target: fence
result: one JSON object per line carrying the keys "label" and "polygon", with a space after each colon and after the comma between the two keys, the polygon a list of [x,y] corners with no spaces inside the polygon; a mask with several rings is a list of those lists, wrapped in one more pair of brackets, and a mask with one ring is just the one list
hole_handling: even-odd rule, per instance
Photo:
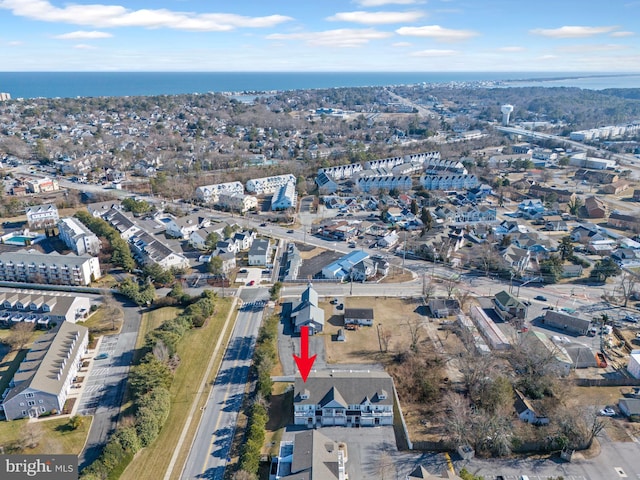
{"label": "fence", "polygon": [[597,387],[620,386],[640,386],[640,379],[630,378],[622,378],[606,379],[602,378],[596,379],[588,379],[580,378],[575,380],[575,384],[579,386],[593,386]]}

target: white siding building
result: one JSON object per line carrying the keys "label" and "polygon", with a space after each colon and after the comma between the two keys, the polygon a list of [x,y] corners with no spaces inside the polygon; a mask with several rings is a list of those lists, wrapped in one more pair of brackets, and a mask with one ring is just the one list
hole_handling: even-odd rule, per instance
{"label": "white siding building", "polygon": [[195,189],[196,197],[206,203],[216,203],[220,194],[244,194],[244,188],[241,182],[234,181],[236,182],[231,182],[202,186]]}
{"label": "white siding building", "polygon": [[55,226],[59,219],[59,215],[57,207],[51,204],[47,204],[45,205],[33,206],[27,207],[25,211],[29,228],[37,229]]}
{"label": "white siding building", "polygon": [[246,186],[246,190],[257,195],[269,194],[273,194],[279,190],[282,187],[291,182],[296,183],[296,177],[292,174],[287,174],[285,175],[273,176],[254,179],[247,181]]}
{"label": "white siding building", "polygon": [[279,188],[277,192],[273,196],[271,202],[271,210],[285,210],[291,208],[295,208],[297,201],[297,197],[296,186],[294,182],[290,182],[285,185]]}
{"label": "white siding building", "polygon": [[73,254],[63,255],[56,253],[45,254],[32,250],[20,250],[16,252],[6,252],[0,253],[0,280],[27,283],[40,283],[58,285],[88,285],[101,277],[100,267],[98,258],[87,255],[77,255]]}
{"label": "white siding building", "polygon": [[224,193],[219,195],[217,204],[223,208],[227,208],[231,210],[243,213],[253,209],[257,209],[258,205],[257,199],[255,196],[238,193],[228,194]]}
{"label": "white siding building", "polygon": [[474,175],[454,174],[446,175],[425,175],[421,176],[420,181],[421,185],[427,190],[464,190],[476,187],[478,184],[478,178]]}
{"label": "white siding building", "polygon": [[3,394],[2,405],[7,421],[22,418],[36,418],[45,413],[61,413],[75,377],[80,368],[82,357],[86,352],[88,343],[88,328],[67,322],[63,322],[57,330],[49,332],[36,340],[17,370],[9,385],[9,391]]}
{"label": "white siding building", "polygon": [[396,189],[402,192],[409,191],[412,187],[412,180],[410,176],[406,175],[394,176],[396,175],[387,175],[373,174],[371,175],[361,175],[355,182],[355,186],[358,191],[365,192],[378,192],[381,190],[388,190]]}
{"label": "white siding building", "polygon": [[77,219],[70,217],[58,221],[59,237],[65,244],[69,248],[79,255],[85,254],[98,255],[101,249],[101,242],[98,237],[94,234],[83,224]]}

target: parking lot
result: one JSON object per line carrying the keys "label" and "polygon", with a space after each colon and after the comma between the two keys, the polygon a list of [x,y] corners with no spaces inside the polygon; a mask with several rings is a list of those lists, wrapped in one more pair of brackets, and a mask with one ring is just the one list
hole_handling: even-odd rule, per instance
{"label": "parking lot", "polygon": [[[108,336],[103,337],[98,349],[91,361],[92,363],[81,387],[81,396],[77,408],[77,413],[83,415],[89,415],[94,413],[100,402],[107,388],[105,384],[105,379],[109,377],[112,372],[112,363],[117,341],[116,337]],[[97,360],[96,357],[102,357],[104,353],[108,357]]]}

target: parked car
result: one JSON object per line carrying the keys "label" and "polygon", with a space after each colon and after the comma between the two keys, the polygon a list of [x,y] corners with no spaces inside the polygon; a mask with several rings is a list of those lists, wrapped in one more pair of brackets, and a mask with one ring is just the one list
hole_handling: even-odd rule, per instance
{"label": "parked car", "polygon": [[624,318],[625,321],[632,323],[638,323],[638,318],[634,316],[627,314]]}
{"label": "parked car", "polygon": [[344,309],[344,305],[343,304],[339,304],[336,308],[339,310],[343,310]]}
{"label": "parked car", "polygon": [[247,286],[251,286],[255,285],[255,280],[252,280],[248,282]]}
{"label": "parked car", "polygon": [[538,295],[533,298],[536,300],[543,301],[547,301],[547,298],[545,296],[541,295]]}
{"label": "parked car", "polygon": [[108,358],[110,356],[106,353],[100,353],[93,359],[98,360],[103,360]]}
{"label": "parked car", "polygon": [[247,273],[247,269],[241,269],[240,271],[239,269],[239,273]]}
{"label": "parked car", "polygon": [[616,411],[609,407],[608,407],[599,411],[599,414],[602,416],[607,416],[611,417],[616,415]]}
{"label": "parked car", "polygon": [[287,234],[291,234],[295,232],[294,231],[293,229],[289,229],[288,231],[287,229]]}
{"label": "parked car", "polygon": [[265,227],[268,225],[266,223],[262,223],[261,222],[260,227]]}
{"label": "parked car", "polygon": [[335,298],[331,300],[330,303],[336,305],[334,304],[338,304],[338,300],[339,299]]}

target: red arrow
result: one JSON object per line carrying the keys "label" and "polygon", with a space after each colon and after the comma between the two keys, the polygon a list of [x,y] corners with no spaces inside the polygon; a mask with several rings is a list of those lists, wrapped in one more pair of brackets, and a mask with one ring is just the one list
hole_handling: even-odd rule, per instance
{"label": "red arrow", "polygon": [[316,354],[309,358],[309,327],[304,325],[301,329],[301,356],[293,355],[295,361],[297,365],[304,383],[306,381],[311,369],[316,358]]}

